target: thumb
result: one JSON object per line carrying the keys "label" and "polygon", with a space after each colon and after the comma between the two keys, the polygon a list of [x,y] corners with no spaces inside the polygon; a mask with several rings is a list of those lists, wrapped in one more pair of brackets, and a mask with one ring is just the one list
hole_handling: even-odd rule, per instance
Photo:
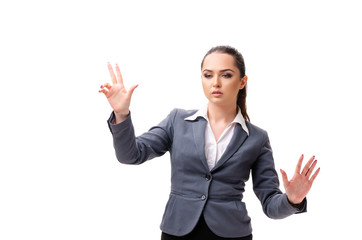
{"label": "thumb", "polygon": [[286,172],[284,170],[280,169],[280,171],[281,173],[284,186],[285,187],[288,183],[289,182],[288,179]]}
{"label": "thumb", "polygon": [[132,85],[128,91],[128,92],[131,97],[134,91],[138,86],[138,84],[134,84],[136,85]]}

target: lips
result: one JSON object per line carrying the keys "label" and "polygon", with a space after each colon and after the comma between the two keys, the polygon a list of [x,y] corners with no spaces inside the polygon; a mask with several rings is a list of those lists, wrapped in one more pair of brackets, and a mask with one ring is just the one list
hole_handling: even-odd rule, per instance
{"label": "lips", "polygon": [[214,96],[221,96],[223,93],[219,91],[213,91],[212,94]]}

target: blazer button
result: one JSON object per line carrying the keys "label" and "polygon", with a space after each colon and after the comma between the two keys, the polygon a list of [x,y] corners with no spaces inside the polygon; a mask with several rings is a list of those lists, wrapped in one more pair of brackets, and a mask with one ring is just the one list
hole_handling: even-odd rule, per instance
{"label": "blazer button", "polygon": [[211,177],[208,173],[206,176],[205,174],[205,178],[208,182],[211,178]]}
{"label": "blazer button", "polygon": [[204,196],[203,194],[201,197],[202,200],[205,200],[206,198],[205,194]]}

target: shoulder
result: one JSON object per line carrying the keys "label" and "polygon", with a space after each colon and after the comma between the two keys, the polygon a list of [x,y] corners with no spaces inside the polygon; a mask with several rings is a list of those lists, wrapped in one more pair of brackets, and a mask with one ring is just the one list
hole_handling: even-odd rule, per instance
{"label": "shoulder", "polygon": [[198,110],[188,110],[177,108],[175,108],[171,111],[170,116],[175,118],[176,119],[184,119],[195,114]]}
{"label": "shoulder", "polygon": [[267,131],[253,124],[248,121],[246,121],[246,124],[249,131],[250,136],[265,138],[269,138],[268,137]]}
{"label": "shoulder", "polygon": [[259,148],[260,148],[261,152],[262,153],[271,151],[270,140],[267,131],[255,125],[250,123],[251,122],[246,122],[247,126],[249,129],[249,138],[252,143]]}

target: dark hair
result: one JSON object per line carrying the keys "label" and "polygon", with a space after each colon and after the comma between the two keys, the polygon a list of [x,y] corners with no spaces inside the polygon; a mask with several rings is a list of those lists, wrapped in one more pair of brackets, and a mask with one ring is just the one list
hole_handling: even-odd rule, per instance
{"label": "dark hair", "polygon": [[[230,46],[218,46],[211,48],[206,54],[203,59],[201,65],[201,69],[202,69],[205,58],[209,55],[216,52],[219,53],[223,53],[231,55],[234,59],[235,65],[239,70],[240,72],[240,76],[242,79],[245,75],[245,66],[244,59],[241,53],[237,50],[234,48]],[[239,91],[237,99],[237,104],[240,108],[243,116],[246,120],[250,121],[250,119],[247,113],[246,101],[247,91],[247,85],[245,85],[245,87]]]}

